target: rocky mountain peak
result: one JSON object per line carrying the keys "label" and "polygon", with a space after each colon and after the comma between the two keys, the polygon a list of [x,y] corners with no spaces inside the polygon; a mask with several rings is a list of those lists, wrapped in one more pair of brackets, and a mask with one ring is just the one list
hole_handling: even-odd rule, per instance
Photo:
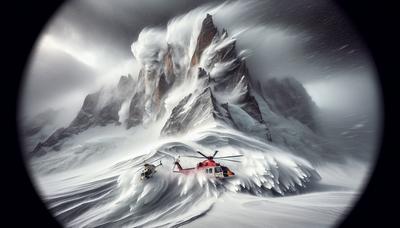
{"label": "rocky mountain peak", "polygon": [[[270,132],[266,124],[267,119],[275,114],[265,112],[270,106],[273,112],[285,117],[291,117],[310,127],[314,128],[311,100],[301,83],[288,79],[280,81],[272,80],[262,85],[252,83],[250,74],[245,61],[238,54],[235,40],[229,37],[225,28],[220,34],[215,26],[211,15],[207,14],[203,22],[197,41],[196,47],[189,66],[178,66],[179,58],[190,58],[176,46],[168,44],[164,56],[150,67],[143,65],[136,80],[130,75],[120,77],[118,84],[111,94],[105,94],[101,91],[87,95],[78,114],[68,127],[58,129],[47,140],[38,144],[32,154],[45,154],[47,150],[57,150],[70,136],[79,134],[91,127],[113,124],[118,125],[123,122],[128,129],[140,125],[145,125],[154,121],[160,120],[163,115],[169,113],[160,134],[164,135],[185,134],[195,127],[210,124],[221,124],[243,132],[263,137]],[[197,83],[196,88],[188,95],[181,99],[177,105],[170,110],[166,111],[165,100],[174,87],[186,82]],[[128,105],[127,114],[120,121],[120,110],[125,101]],[[209,47],[207,54],[207,63],[198,65],[203,53]],[[180,99],[179,95],[172,94]],[[265,100],[259,100],[261,96]],[[102,99],[107,96],[107,100]]]}
{"label": "rocky mountain peak", "polygon": [[191,60],[191,66],[197,65],[203,52],[211,43],[214,37],[218,32],[217,28],[216,27],[213,22],[212,16],[209,14],[207,14],[206,18],[203,20],[202,25],[197,41],[196,48]]}
{"label": "rocky mountain peak", "polygon": [[164,72],[166,77],[165,78],[168,84],[170,84],[174,83],[176,76],[174,70],[174,64],[172,56],[173,49],[171,45],[169,43],[168,46],[166,54],[165,53],[163,61],[164,63]]}
{"label": "rocky mountain peak", "polygon": [[210,87],[206,87],[201,93],[196,96],[190,94],[182,99],[177,106],[173,109],[171,114],[169,118],[161,131],[162,136],[163,135],[184,134],[196,125],[203,123],[210,123],[208,122],[218,119],[215,117],[220,116],[218,109],[217,102],[214,96]]}

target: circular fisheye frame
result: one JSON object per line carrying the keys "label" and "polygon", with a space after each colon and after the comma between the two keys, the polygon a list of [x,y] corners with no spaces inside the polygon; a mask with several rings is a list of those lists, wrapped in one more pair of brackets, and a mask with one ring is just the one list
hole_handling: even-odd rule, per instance
{"label": "circular fisheye frame", "polygon": [[260,1],[153,0],[149,1],[103,0],[67,1],[49,22],[38,39],[26,69],[19,107],[20,131],[26,163],[35,187],[55,219],[64,227],[207,227],[335,227],[346,217],[362,192],[375,165],[382,125],[382,101],[374,65],[367,48],[342,12],[330,1],[307,0],[303,1],[280,0]]}

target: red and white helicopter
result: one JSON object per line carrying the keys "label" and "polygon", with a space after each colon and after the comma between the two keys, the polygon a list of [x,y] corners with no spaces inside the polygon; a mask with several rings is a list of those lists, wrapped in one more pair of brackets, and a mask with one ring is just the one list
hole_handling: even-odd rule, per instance
{"label": "red and white helicopter", "polygon": [[231,171],[228,167],[224,166],[217,162],[213,160],[216,159],[234,162],[240,162],[235,160],[229,159],[230,158],[242,157],[244,155],[238,155],[219,157],[215,157],[218,152],[216,150],[212,156],[207,156],[200,152],[201,151],[196,151],[203,157],[197,156],[181,156],[183,157],[198,158],[202,159],[206,158],[207,159],[199,163],[195,166],[197,167],[189,168],[183,168],[180,164],[179,156],[176,160],[175,160],[173,168],[173,172],[180,173],[187,175],[196,173],[201,172],[203,172],[210,176],[213,176],[220,179],[230,177],[235,175],[235,173]]}

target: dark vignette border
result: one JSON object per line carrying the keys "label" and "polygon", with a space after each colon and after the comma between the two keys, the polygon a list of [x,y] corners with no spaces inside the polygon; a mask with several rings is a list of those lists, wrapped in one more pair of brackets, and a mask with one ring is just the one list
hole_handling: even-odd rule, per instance
{"label": "dark vignette border", "polygon": [[[0,222],[1,227],[59,227],[36,192],[29,177],[20,152],[17,128],[17,104],[23,73],[31,51],[36,40],[47,22],[64,1],[58,0],[41,1],[19,1],[2,3],[2,22],[6,25],[2,30],[3,48],[7,49],[3,56],[2,66],[6,66],[2,79],[2,102],[7,102],[2,108],[1,114],[2,132],[2,166],[3,170],[1,191],[3,218]],[[395,124],[393,123],[395,111],[394,81],[398,74],[398,69],[394,70],[394,64],[397,45],[394,40],[397,19],[390,10],[394,8],[389,1],[363,0],[334,0],[352,21],[357,31],[363,38],[371,52],[378,71],[379,78],[383,88],[385,123],[381,151],[377,161],[375,170],[363,194],[349,215],[339,227],[370,227],[376,225],[383,227],[394,224],[395,218],[394,214],[395,210],[390,207],[394,198],[397,193],[394,186],[396,169],[393,148]]]}
{"label": "dark vignette border", "polygon": [[394,31],[400,18],[394,14],[394,1],[356,0],[334,0],[351,20],[355,28],[366,44],[371,54],[376,67],[383,94],[383,109],[384,115],[383,120],[384,124],[380,148],[375,167],[365,190],[346,219],[341,223],[340,227],[394,227],[393,224],[399,224],[398,218],[395,223],[394,206],[398,206],[393,202],[395,191],[392,190],[397,177],[394,177],[396,168],[394,156],[395,125],[394,120],[396,108],[394,105],[395,101],[394,89],[396,85],[395,80],[395,75],[398,75],[398,69],[394,69],[394,60],[397,53],[398,43],[395,39]]}

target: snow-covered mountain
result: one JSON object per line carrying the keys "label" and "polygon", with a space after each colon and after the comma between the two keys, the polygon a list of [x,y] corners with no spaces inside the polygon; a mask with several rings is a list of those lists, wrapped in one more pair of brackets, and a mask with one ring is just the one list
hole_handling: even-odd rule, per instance
{"label": "snow-covered mountain", "polygon": [[[118,125],[122,124],[127,129],[140,125],[145,125],[161,119],[166,119],[165,123],[160,132],[161,136],[183,134],[198,126],[209,124],[222,125],[254,136],[261,140],[285,146],[295,154],[310,155],[310,158],[331,157],[328,153],[329,148],[320,146],[323,139],[316,135],[317,127],[317,121],[314,116],[317,108],[309,95],[301,84],[293,78],[277,79],[273,78],[262,84],[257,81],[253,81],[248,69],[244,58],[237,49],[235,39],[229,36],[224,28],[220,33],[213,22],[212,16],[208,14],[202,23],[193,54],[189,53],[183,46],[171,44],[161,45],[166,47],[147,51],[150,59],[143,63],[139,74],[135,79],[130,75],[121,77],[115,88],[102,89],[86,96],[81,109],[75,118],[67,127],[58,129],[44,141],[39,143],[31,153],[33,157],[60,150],[64,142],[72,136],[77,135],[95,126]],[[134,53],[138,59],[144,50],[138,50],[141,44],[139,39],[133,46]],[[180,101],[171,107],[167,107],[167,99]]]}
{"label": "snow-covered mountain", "polygon": [[[238,180],[224,186],[233,191],[243,191],[258,194],[271,191],[280,194],[287,192],[296,192],[306,187],[309,183],[320,179],[318,172],[313,168],[313,164],[340,158],[319,133],[318,121],[315,117],[318,109],[300,82],[293,78],[277,79],[271,78],[263,84],[251,77],[251,70],[247,67],[244,52],[236,47],[236,40],[224,29],[219,29],[215,26],[212,16],[208,14],[201,22],[201,26],[191,42],[168,42],[168,38],[154,41],[145,38],[156,31],[144,29],[132,47],[136,60],[143,65],[137,76],[122,76],[116,85],[105,87],[94,93],[87,95],[79,112],[69,125],[58,129],[45,140],[39,143],[29,154],[32,165],[40,173],[51,173],[84,166],[119,151],[130,150],[139,151],[136,156],[143,155],[149,157],[168,156],[172,163],[174,157],[184,154],[190,154],[198,150],[207,152],[218,149],[224,153],[245,155],[241,165],[232,164],[233,169],[239,171]],[[148,143],[140,147],[131,143],[137,138],[147,137]]]}
{"label": "snow-covered mountain", "polygon": [[[337,174],[342,167],[328,161],[340,161],[342,157],[329,140],[324,137],[319,120],[319,110],[301,83],[293,78],[270,78],[261,82],[254,77],[246,61],[246,52],[238,47],[235,35],[230,35],[226,29],[218,28],[211,15],[201,14],[201,19],[187,26],[187,18],[181,17],[172,19],[165,30],[150,28],[143,29],[132,46],[132,52],[142,67],[138,75],[121,76],[117,84],[105,86],[99,90],[86,96],[81,108],[69,125],[58,129],[28,152],[31,167],[40,190],[53,214],[67,227],[81,226],[176,227],[186,224],[208,213],[214,205],[241,205],[241,201],[227,200],[228,204],[216,203],[219,198],[248,199],[265,203],[269,209],[253,209],[259,212],[267,211],[275,204],[273,214],[286,204],[283,214],[287,215],[286,208],[306,212],[305,227],[316,222],[316,214],[331,219],[323,222],[329,225],[348,207],[347,203],[336,203],[337,199],[347,200],[354,196],[346,192],[340,192],[332,198],[330,193],[309,195],[298,198],[270,198],[277,195],[281,196],[320,190],[331,187],[332,180],[340,181]],[[188,176],[171,172],[174,159],[181,155],[193,155],[198,149],[208,155],[218,149],[220,155],[243,155],[239,162],[221,161],[236,173],[234,177],[222,180],[208,178],[200,173]],[[161,158],[163,165],[154,177],[145,182],[138,180],[143,162]],[[182,167],[192,167],[199,161],[192,158],[181,159]],[[309,197],[321,197],[316,201],[325,200],[327,204],[309,204]],[[342,170],[344,182],[355,182],[346,171]],[[342,208],[332,212],[332,205]],[[259,208],[259,204],[248,204],[253,208]],[[243,208],[239,208],[234,210],[239,213]],[[218,209],[217,214],[226,212]],[[199,10],[196,14],[204,13]]]}

